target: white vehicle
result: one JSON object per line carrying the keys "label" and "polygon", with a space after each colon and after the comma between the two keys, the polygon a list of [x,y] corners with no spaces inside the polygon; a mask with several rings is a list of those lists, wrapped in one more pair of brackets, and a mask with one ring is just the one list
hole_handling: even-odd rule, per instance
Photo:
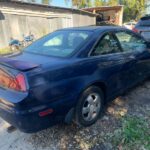
{"label": "white vehicle", "polygon": [[137,22],[132,21],[130,22],[125,23],[122,25],[126,28],[131,30],[135,27],[136,23]]}
{"label": "white vehicle", "polygon": [[150,15],[148,15],[146,16],[141,18],[134,28],[133,31],[139,33],[148,41],[150,41]]}

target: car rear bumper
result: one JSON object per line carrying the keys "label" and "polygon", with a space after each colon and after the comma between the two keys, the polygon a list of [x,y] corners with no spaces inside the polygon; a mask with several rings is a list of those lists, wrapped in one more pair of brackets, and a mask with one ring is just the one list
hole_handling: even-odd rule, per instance
{"label": "car rear bumper", "polygon": [[[15,127],[23,132],[28,133],[32,133],[45,129],[54,125],[59,122],[64,121],[66,115],[73,106],[74,105],[73,102],[74,100],[70,97],[67,96],[55,101],[47,103],[37,103],[33,105],[35,106],[25,107],[24,104],[20,104],[24,101],[28,101],[30,99],[27,93],[17,93],[13,91],[11,92],[12,91],[6,92],[8,91],[0,88],[0,117]],[[52,110],[54,110],[52,112],[46,115],[42,116],[39,114],[42,112],[44,112],[51,109]]]}
{"label": "car rear bumper", "polygon": [[33,112],[29,112],[30,110],[23,111],[19,110],[15,109],[17,108],[12,108],[2,104],[0,104],[0,117],[1,117],[6,121],[21,131],[27,133],[33,133],[47,128],[54,125],[58,122],[63,121],[64,117],[62,116],[55,116],[54,114],[50,114],[46,116],[41,117],[39,114],[42,110],[35,111]]}

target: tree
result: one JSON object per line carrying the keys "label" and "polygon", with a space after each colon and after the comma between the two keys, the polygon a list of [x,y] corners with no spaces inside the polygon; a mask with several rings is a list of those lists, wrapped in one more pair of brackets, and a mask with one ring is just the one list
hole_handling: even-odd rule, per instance
{"label": "tree", "polygon": [[99,6],[113,6],[118,5],[118,0],[95,0],[94,3],[94,4],[96,7]]}
{"label": "tree", "polygon": [[42,0],[42,4],[49,4],[49,0]]}
{"label": "tree", "polygon": [[118,5],[118,0],[108,0],[107,5],[112,6],[114,6]]}
{"label": "tree", "polygon": [[105,0],[95,0],[94,3],[95,7],[102,6],[106,5],[106,4]]}
{"label": "tree", "polygon": [[53,1],[51,0],[42,0],[42,4],[47,4],[47,5],[51,3]]}
{"label": "tree", "polygon": [[95,0],[94,3],[95,7],[100,6],[114,6],[120,4],[120,5],[124,5],[124,21],[136,20],[138,19],[144,14],[146,6],[146,0]]}
{"label": "tree", "polygon": [[146,2],[146,0],[65,0],[67,3],[67,1],[71,1],[73,6],[73,7],[80,8],[91,7],[93,3],[95,7],[102,6],[113,6],[117,5],[121,4],[119,5],[124,5],[124,21],[127,21],[139,19],[143,14],[145,10]]}
{"label": "tree", "polygon": [[120,0],[120,4],[124,5],[124,21],[136,20],[140,18],[144,13],[145,9],[145,0],[131,0],[133,1],[129,0]]}
{"label": "tree", "polygon": [[18,1],[23,1],[27,2],[31,3],[29,2],[36,3],[47,4],[47,5],[51,3],[53,1],[51,0],[20,0]]}
{"label": "tree", "polygon": [[87,0],[87,7],[92,7],[93,5],[91,0]]}
{"label": "tree", "polygon": [[82,8],[91,7],[92,5],[92,1],[90,0],[65,0],[66,2],[71,1],[72,2],[72,6],[78,8]]}

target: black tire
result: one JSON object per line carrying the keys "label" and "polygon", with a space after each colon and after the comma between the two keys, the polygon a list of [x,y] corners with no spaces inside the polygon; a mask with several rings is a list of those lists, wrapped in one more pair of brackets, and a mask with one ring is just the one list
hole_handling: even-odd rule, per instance
{"label": "black tire", "polygon": [[[78,102],[76,106],[75,113],[75,120],[76,124],[80,126],[81,127],[85,127],[89,126],[93,124],[97,121],[101,114],[103,110],[104,100],[104,95],[101,89],[96,86],[92,86],[90,87],[84,91],[80,97]],[[92,110],[93,112],[95,109],[95,107],[92,107],[92,104],[90,104],[91,102],[88,104],[88,100],[86,100],[90,98],[88,97],[93,97],[95,96],[91,94],[95,94],[97,98],[98,95],[99,97],[99,99],[95,101],[99,101],[100,105],[100,108],[98,103],[98,108],[96,105],[96,110],[100,109],[98,110],[100,111],[97,111],[94,115],[94,111],[93,113],[93,116],[91,118],[93,119],[89,119],[89,114],[84,113],[84,110],[88,108],[90,111],[89,113],[92,114],[91,111]],[[90,106],[90,109],[89,108]]]}

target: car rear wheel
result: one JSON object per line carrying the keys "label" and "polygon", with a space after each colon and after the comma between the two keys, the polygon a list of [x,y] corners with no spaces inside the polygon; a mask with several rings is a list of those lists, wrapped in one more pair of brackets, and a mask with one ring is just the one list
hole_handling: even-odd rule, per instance
{"label": "car rear wheel", "polygon": [[95,123],[98,119],[101,113],[102,113],[103,105],[104,98],[103,93],[101,89],[95,86],[92,86],[90,87],[82,93],[82,94],[78,102],[76,107],[75,114],[76,123],[80,126],[85,126],[83,127],[89,126]]}

